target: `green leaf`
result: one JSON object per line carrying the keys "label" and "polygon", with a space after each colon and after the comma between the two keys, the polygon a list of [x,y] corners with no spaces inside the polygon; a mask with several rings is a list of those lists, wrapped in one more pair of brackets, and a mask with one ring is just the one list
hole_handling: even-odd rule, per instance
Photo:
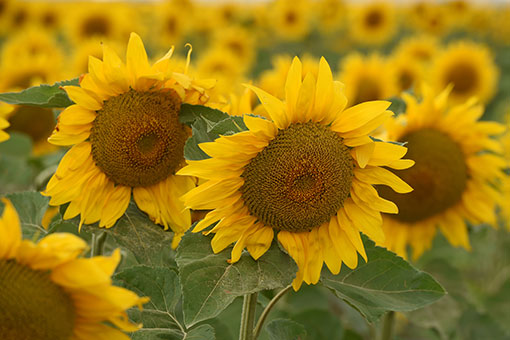
{"label": "green leaf", "polygon": [[[173,237],[173,233],[168,231],[164,231],[161,226],[155,224],[150,220],[146,214],[139,210],[134,202],[131,202],[125,213],[112,228],[106,229],[101,229],[108,233],[108,235],[112,236],[118,245],[132,252],[136,259],[141,264],[146,264],[151,266],[164,265],[172,261],[172,256],[171,242]],[[83,226],[82,230],[96,233],[98,229],[97,225]]]}
{"label": "green leaf", "polygon": [[215,340],[215,336],[213,327],[209,325],[204,324],[199,326],[192,329],[188,332],[182,333],[174,330],[156,329],[146,329],[144,328],[134,333],[131,338],[133,340]]}
{"label": "green leaf", "polygon": [[240,260],[234,264],[230,264],[226,261],[230,258],[231,246],[218,254],[213,254],[210,244],[211,238],[200,234],[188,233],[183,238],[177,250],[176,260],[179,268],[183,295],[183,303],[184,321],[186,325],[191,326],[201,321],[215,317],[231,303],[238,296],[256,292],[267,289],[272,289],[287,286],[292,280],[295,275],[297,268],[293,260],[279,249],[275,242],[271,247],[258,261],[253,260],[247,252],[243,253]]}
{"label": "green leaf", "polygon": [[4,142],[0,143],[0,154],[7,155],[19,158],[25,158],[29,157],[32,151],[32,142],[30,137],[24,134],[14,132],[10,132],[10,139]]}
{"label": "green leaf", "polygon": [[[303,340],[307,339],[307,332],[304,326],[296,322],[290,320],[284,319],[275,319],[266,325],[266,329],[269,334],[269,340]],[[332,337],[331,337],[328,339],[337,339]],[[311,337],[309,338],[315,340],[315,338]]]}
{"label": "green leaf", "polygon": [[58,82],[53,85],[44,84],[26,89],[19,92],[0,93],[0,100],[10,104],[23,105],[27,105],[50,108],[57,108],[71,106],[73,103],[69,98],[66,93],[61,87],[70,85],[79,86],[79,78],[74,78],[74,79]]}
{"label": "green leaf", "polygon": [[10,192],[34,189],[33,180],[33,176],[34,172],[29,163],[29,159],[32,149],[32,143],[29,137],[23,134],[12,132],[10,134],[10,139],[4,142],[0,143],[0,194]]}
{"label": "green leaf", "polygon": [[304,312],[291,316],[291,319],[306,328],[307,338],[315,340],[320,340],[341,339],[344,332],[339,317],[336,316],[329,311],[317,309],[311,309]]}
{"label": "green leaf", "polygon": [[459,323],[458,329],[459,333],[457,339],[468,340],[491,339],[506,340],[510,340],[510,335],[505,333],[494,320],[489,315],[478,313],[472,305],[471,307],[465,311]]}
{"label": "green leaf", "polygon": [[324,285],[332,290],[336,296],[343,299],[353,306],[370,322],[376,321],[379,317],[387,311],[412,311],[430,304],[444,295],[446,291],[428,274],[417,270],[404,260],[388,250],[377,246],[369,238],[363,237],[368,260],[367,264],[360,256],[358,267],[352,270],[344,266],[338,275],[333,275],[326,269],[322,271],[321,280]]}
{"label": "green leaf", "polygon": [[209,158],[198,146],[201,143],[213,141],[221,135],[229,135],[246,130],[242,117],[235,117],[221,111],[207,107],[198,105],[183,104],[181,107],[180,119],[181,123],[191,125],[192,131],[192,136],[187,141],[185,145],[184,152],[185,158],[189,160],[199,160]]}
{"label": "green leaf", "polygon": [[17,211],[20,221],[23,233],[23,239],[33,239],[35,234],[44,236],[47,232],[42,226],[42,219],[48,207],[49,198],[43,196],[37,192],[21,192],[5,195],[11,202]]}

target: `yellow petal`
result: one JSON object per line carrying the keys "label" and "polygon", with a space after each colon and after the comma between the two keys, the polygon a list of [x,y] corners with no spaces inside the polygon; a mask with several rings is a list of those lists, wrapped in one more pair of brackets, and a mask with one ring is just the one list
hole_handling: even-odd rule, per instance
{"label": "yellow petal", "polygon": [[0,219],[0,260],[5,259],[10,259],[16,256],[19,247],[21,242],[22,238],[21,228],[19,218],[15,209],[11,202],[5,198],[1,198],[4,205],[4,210],[1,218]]}
{"label": "yellow petal", "polygon": [[127,48],[126,57],[126,65],[128,73],[129,73],[134,81],[132,84],[133,86],[136,84],[136,80],[146,73],[150,73],[150,68],[147,55],[142,41],[139,35],[133,32],[132,32],[129,39]]}
{"label": "yellow petal", "polygon": [[288,127],[289,123],[284,104],[277,98],[259,88],[253,86],[249,84],[243,84],[247,87],[254,91],[257,96],[261,102],[264,108],[275,123],[278,128],[283,129]]}
{"label": "yellow petal", "polygon": [[354,169],[354,174],[357,179],[363,182],[370,184],[380,184],[389,186],[398,193],[407,193],[412,191],[413,189],[406,183],[396,175],[388,170],[382,168],[376,167],[368,167],[364,169]]}
{"label": "yellow petal", "polygon": [[330,228],[329,223],[319,226],[319,235],[322,252],[324,259],[324,261],[331,272],[335,275],[339,273],[341,268],[342,262],[341,256],[337,253],[334,245],[334,241],[330,235],[329,228]]}
{"label": "yellow petal", "polygon": [[74,86],[65,86],[64,88],[68,95],[71,100],[80,106],[86,109],[94,111],[100,110],[102,108],[102,104],[98,100],[92,93],[80,87]]}
{"label": "yellow petal", "polygon": [[391,104],[391,102],[385,101],[373,101],[369,102],[365,102],[354,106],[342,112],[332,124],[332,129],[338,132],[345,133],[359,128],[373,120],[384,112]]}
{"label": "yellow petal", "polygon": [[353,157],[357,162],[360,168],[365,168],[369,161],[372,157],[374,152],[375,147],[375,143],[371,143],[365,144],[361,146],[356,147],[351,150],[351,153]]}
{"label": "yellow petal", "polygon": [[287,107],[287,111],[289,116],[290,121],[295,121],[296,109],[300,107],[296,106],[300,90],[302,78],[302,64],[298,57],[294,57],[294,58],[288,72],[286,81],[285,86],[285,99]]}
{"label": "yellow petal", "polygon": [[126,211],[130,201],[131,197],[131,188],[126,186],[116,185],[109,193],[107,198],[104,203],[105,205],[103,209],[100,221],[100,227],[104,227],[109,228],[113,226],[116,222]]}
{"label": "yellow petal", "polygon": [[337,253],[339,254],[342,260],[348,267],[352,269],[356,268],[358,261],[358,256],[355,248],[351,242],[346,234],[340,226],[336,218],[332,218],[329,225],[329,229],[333,243]]}

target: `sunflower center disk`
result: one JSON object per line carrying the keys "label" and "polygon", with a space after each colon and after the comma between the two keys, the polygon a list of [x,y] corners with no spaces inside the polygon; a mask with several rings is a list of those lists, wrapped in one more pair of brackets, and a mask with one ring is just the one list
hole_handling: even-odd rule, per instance
{"label": "sunflower center disk", "polygon": [[349,196],[353,175],[353,160],[348,148],[344,145],[341,137],[323,125],[309,122],[293,124],[286,129],[280,130],[275,138],[246,166],[242,175],[245,181],[241,188],[242,196],[251,214],[266,225],[279,230],[294,232],[308,231],[328,221],[343,205],[344,200]]}
{"label": "sunflower center disk", "polygon": [[459,64],[454,67],[450,72],[446,74],[445,79],[445,83],[448,84],[453,83],[454,87],[452,91],[459,94],[464,94],[468,93],[473,89],[474,89],[478,80],[478,75],[475,69],[471,65],[467,64]]}
{"label": "sunflower center disk", "polygon": [[10,260],[0,260],[0,333],[3,339],[30,340],[34,339],[43,340],[67,340],[71,338],[73,331],[75,316],[73,303],[69,296],[58,286],[52,282],[46,272],[34,270]]}
{"label": "sunflower center disk", "polygon": [[138,92],[134,90],[129,91],[105,101],[102,109],[98,111],[91,132],[92,155],[96,164],[114,183],[132,187],[153,185],[165,179],[174,172],[183,160],[183,150],[187,135],[183,125],[179,121],[179,114],[181,101],[178,95],[172,90],[165,90],[153,92]]}
{"label": "sunflower center disk", "polygon": [[468,178],[467,169],[462,151],[455,141],[441,132],[433,129],[425,129],[410,133],[401,140],[408,141],[406,158],[413,159],[417,163],[411,168],[394,172],[411,186],[415,190],[407,194],[398,194],[387,187],[378,187],[381,197],[392,201],[399,207],[399,213],[391,217],[403,222],[412,223],[424,220],[442,212],[459,202],[465,189]]}

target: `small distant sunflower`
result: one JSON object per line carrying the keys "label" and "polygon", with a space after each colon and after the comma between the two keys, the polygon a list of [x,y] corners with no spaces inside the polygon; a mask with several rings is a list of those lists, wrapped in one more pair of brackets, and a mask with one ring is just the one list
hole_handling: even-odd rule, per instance
{"label": "small distant sunflower", "polygon": [[[257,82],[257,86],[274,96],[280,99],[285,98],[285,83],[292,61],[291,55],[277,55],[272,58],[272,68],[261,73]],[[318,59],[308,54],[304,54],[300,60],[302,62],[303,74],[311,73],[316,78],[318,74]]]}
{"label": "small distant sunflower", "polygon": [[429,64],[433,59],[437,53],[439,49],[438,42],[437,38],[429,35],[413,35],[415,36],[408,37],[401,40],[395,50],[394,54],[400,57],[404,58],[408,58],[420,63],[425,64]]}
{"label": "small distant sunflower", "polygon": [[397,90],[397,94],[407,90],[414,89],[416,85],[421,83],[423,81],[424,73],[424,66],[420,63],[414,59],[409,58],[402,54],[396,54],[390,58],[389,62],[389,66],[393,71],[396,80]]}
{"label": "small distant sunflower", "polygon": [[180,7],[171,2],[164,2],[155,6],[157,6],[154,10],[157,18],[155,28],[159,46],[167,47],[168,46],[180,44],[183,38],[189,33],[192,28],[192,23],[187,16],[182,14]]}
{"label": "small distant sunflower", "polygon": [[406,156],[417,162],[412,168],[404,170],[391,170],[414,188],[413,193],[398,195],[382,187],[378,190],[381,197],[395,202],[399,209],[398,215],[383,215],[383,225],[386,236],[385,246],[402,256],[407,257],[407,245],[412,246],[412,257],[416,259],[429,248],[438,228],[452,245],[470,249],[466,223],[479,224],[484,223],[495,224],[495,208],[501,197],[494,187],[495,182],[503,177],[504,159],[498,154],[502,152],[502,145],[490,136],[504,132],[504,125],[495,122],[477,121],[483,113],[483,107],[472,100],[455,106],[449,106],[447,100],[451,87],[436,96],[426,85],[422,90],[423,99],[419,104],[415,98],[408,94],[403,95],[408,110],[387,125],[388,139],[407,143],[408,151]]}
{"label": "small distant sunflower", "polygon": [[105,39],[108,41],[124,41],[132,31],[140,32],[140,26],[136,11],[129,4],[115,3],[99,3],[83,2],[85,3],[68,5],[68,13],[65,23],[65,31],[69,36],[72,42],[77,46],[84,41],[93,38]]}
{"label": "small distant sunflower", "polygon": [[275,231],[282,246],[296,262],[299,268],[292,286],[297,291],[303,282],[314,284],[318,281],[324,261],[333,273],[339,273],[342,262],[352,269],[358,265],[358,252],[366,261],[366,255],[360,236],[360,230],[378,242],[383,240],[380,211],[397,213],[395,204],[379,197],[371,184],[386,184],[400,192],[408,192],[412,190],[407,184],[387,170],[379,167],[406,168],[412,165],[412,161],[400,159],[406,152],[406,148],[398,145],[374,141],[367,135],[393,114],[387,110],[390,103],[381,101],[369,102],[344,110],[347,100],[343,93],[343,85],[333,80],[330,68],[325,59],[321,57],[317,81],[310,73],[302,81],[302,65],[296,56],[290,68],[285,88],[287,93],[284,102],[258,88],[248,85],[258,97],[271,120],[248,115],[244,115],[244,121],[249,130],[230,136],[222,136],[213,142],[200,144],[200,148],[213,158],[197,161],[189,161],[187,166],[178,171],[178,175],[196,176],[208,180],[182,197],[188,208],[211,210],[192,230],[198,232],[217,222],[206,234],[215,233],[210,245],[216,254],[235,242],[230,262],[238,261],[245,246],[255,260],[263,255],[271,245]]}
{"label": "small distant sunflower", "polygon": [[[120,260],[120,252],[118,248],[110,257],[100,256],[89,258],[79,258],[88,245],[74,234],[62,233],[51,234],[43,238],[37,243],[22,239],[20,224],[16,211],[8,200],[2,199],[4,208],[0,223],[0,333],[4,339],[71,340],[110,339],[129,340],[129,337],[121,331],[134,332],[142,326],[130,324],[126,311],[130,307],[146,303],[148,299],[139,297],[129,290],[112,285],[111,277]],[[111,323],[115,328],[103,323]]]}
{"label": "small distant sunflower", "polygon": [[284,39],[291,40],[298,40],[304,37],[310,31],[310,21],[311,17],[310,4],[308,0],[275,0],[269,14],[269,18],[270,26],[273,30],[274,34]]}
{"label": "small distant sunflower", "polygon": [[9,139],[10,138],[9,134],[4,131],[3,130],[9,127],[9,123],[6,118],[6,117],[12,110],[12,106],[2,103],[0,103],[0,142],[2,142]]}
{"label": "small distant sunflower", "polygon": [[345,90],[349,105],[355,105],[363,102],[375,100],[386,99],[398,93],[397,80],[393,69],[388,65],[388,61],[378,54],[373,54],[369,56],[363,56],[357,53],[348,54],[342,61],[340,67],[340,81],[349,85]]}
{"label": "small distant sunflower", "polygon": [[81,43],[72,50],[71,62],[67,66],[70,68],[67,70],[68,78],[74,78],[79,76],[88,72],[89,57],[92,56],[98,59],[102,59],[103,49],[102,44],[106,44],[118,54],[125,54],[125,47],[116,41],[108,41],[104,39],[96,38],[91,38]]}
{"label": "small distant sunflower", "polygon": [[64,6],[59,2],[34,2],[32,4],[34,16],[33,20],[33,24],[42,29],[52,33],[57,34],[58,30],[60,29],[63,22],[65,12],[63,10]]}
{"label": "small distant sunflower", "polygon": [[347,11],[347,7],[343,0],[321,0],[316,3],[315,13],[316,12],[318,24],[319,28],[324,32],[333,32],[345,26],[345,20]]}
{"label": "small distant sunflower", "polygon": [[70,86],[64,88],[75,104],[65,109],[58,118],[58,124],[48,141],[57,145],[74,145],[62,159],[55,174],[50,180],[44,194],[51,197],[50,205],[59,205],[70,202],[64,216],[65,220],[81,214],[81,224],[99,222],[100,227],[112,227],[126,210],[132,194],[137,206],[157,223],[171,228],[175,232],[174,247],[190,224],[190,213],[177,198],[194,186],[196,182],[190,177],[174,176],[175,171],[184,163],[183,148],[189,132],[178,122],[181,103],[204,104],[208,98],[204,89],[212,86],[211,81],[198,81],[183,73],[176,73],[170,60],[173,49],[151,67],[142,41],[138,35],[132,33],[128,44],[125,65],[109,46],[104,46],[103,61],[91,57],[89,63],[89,73],[82,77],[80,87]]}
{"label": "small distant sunflower", "polygon": [[395,8],[391,4],[384,2],[372,2],[372,3],[357,7],[353,7],[350,12],[349,23],[349,29],[354,40],[362,44],[371,45],[383,44],[389,41],[393,36],[396,30],[397,25]]}
{"label": "small distant sunflower", "polygon": [[20,1],[13,1],[3,1],[4,3],[2,11],[3,13],[0,17],[1,18],[0,25],[0,33],[8,36],[21,31],[27,27],[33,19],[32,17],[33,13],[30,2]]}
{"label": "small distant sunflower", "polygon": [[405,17],[409,26],[419,32],[437,36],[441,36],[449,32],[452,26],[452,19],[445,7],[438,4],[434,4],[426,1],[422,1],[413,4],[410,8],[407,15]]}
{"label": "small distant sunflower", "polygon": [[437,89],[441,89],[453,83],[453,89],[451,93],[451,100],[457,103],[463,102],[474,96],[483,103],[487,102],[494,96],[497,86],[499,71],[494,62],[493,57],[490,51],[486,46],[472,42],[466,41],[460,41],[451,44],[437,56],[432,66],[430,74],[432,86]]}
{"label": "small distant sunflower", "polygon": [[254,53],[256,49],[255,43],[252,33],[239,26],[231,26],[221,30],[217,30],[212,43],[215,49],[228,51],[238,58],[243,65],[248,69],[251,67],[254,57]]}

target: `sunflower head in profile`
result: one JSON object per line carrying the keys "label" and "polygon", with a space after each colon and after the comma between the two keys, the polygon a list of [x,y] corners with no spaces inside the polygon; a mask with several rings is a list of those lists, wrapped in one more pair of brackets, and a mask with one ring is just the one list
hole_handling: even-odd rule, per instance
{"label": "sunflower head in profile", "polygon": [[372,184],[387,184],[399,193],[413,190],[394,174],[380,166],[401,169],[412,165],[413,161],[400,159],[406,152],[406,148],[399,145],[373,141],[368,135],[393,114],[387,110],[390,103],[383,101],[366,102],[345,110],[347,100],[343,92],[343,84],[333,80],[330,68],[325,59],[321,58],[317,80],[311,73],[302,78],[302,64],[296,56],[289,70],[285,87],[285,102],[258,88],[248,85],[259,99],[271,120],[245,114],[244,121],[249,130],[230,136],[222,136],[213,142],[200,144],[200,148],[212,158],[198,161],[189,161],[187,166],[178,171],[177,175],[196,176],[207,181],[183,196],[187,208],[211,210],[194,228],[195,233],[217,222],[206,234],[215,233],[211,245],[214,252],[219,252],[235,242],[231,255],[231,262],[238,261],[245,247],[256,260],[269,249],[276,231],[282,246],[300,267],[292,286],[297,290],[303,282],[311,284],[317,283],[324,261],[333,273],[339,273],[342,262],[352,269],[358,265],[358,252],[366,261],[366,254],[360,236],[360,230],[375,240],[383,241],[381,212],[397,213],[396,206],[391,202],[380,198]]}
{"label": "sunflower head in profile", "polygon": [[356,105],[368,101],[379,100],[388,98],[397,94],[398,92],[397,78],[393,68],[388,64],[388,60],[379,54],[373,54],[366,56],[356,53],[351,53],[342,60],[340,66],[340,73],[339,77],[342,82],[350,85],[344,90],[350,105]]}
{"label": "sunflower head in profile", "polygon": [[[139,297],[134,293],[123,288],[112,286],[111,277],[120,260],[120,251],[116,249],[111,256],[100,256],[89,258],[79,258],[88,246],[82,239],[72,234],[62,233],[51,234],[43,238],[37,243],[22,239],[20,224],[16,211],[8,200],[2,199],[4,205],[3,214],[0,220],[0,309],[0,333],[3,339],[72,340],[107,339],[129,340],[123,331],[132,332],[140,328],[140,325],[130,324],[125,310],[136,305],[140,306],[149,300]],[[114,326],[107,326],[105,322]]]}
{"label": "sunflower head in profile", "polygon": [[81,214],[81,223],[94,223],[99,221],[99,227],[111,227],[126,210],[132,194],[137,205],[155,222],[175,231],[174,247],[190,223],[190,213],[177,198],[195,185],[191,177],[173,176],[184,162],[183,149],[189,131],[178,121],[181,103],[202,104],[209,99],[204,89],[212,86],[215,82],[195,80],[185,73],[174,72],[171,60],[173,49],[151,66],[139,35],[132,33],[128,44],[125,64],[108,46],[104,46],[103,61],[93,57],[89,59],[89,73],[81,78],[80,86],[68,86],[64,89],[76,104],[68,107],[59,115],[57,125],[49,140],[52,144],[73,146],[62,159],[56,172],[47,185],[44,195],[51,196],[50,205],[70,203],[64,215],[65,220]]}
{"label": "sunflower head in profile", "polygon": [[495,122],[477,121],[483,113],[483,107],[472,100],[449,108],[447,100],[451,87],[436,96],[428,86],[422,86],[423,99],[420,103],[410,94],[402,94],[407,106],[406,112],[387,124],[388,139],[407,143],[408,151],[406,156],[415,161],[416,165],[409,169],[392,171],[414,188],[414,192],[403,195],[394,193],[383,187],[378,188],[380,196],[396,203],[400,212],[395,215],[383,215],[383,226],[386,236],[385,246],[402,256],[407,257],[407,245],[411,246],[413,259],[417,258],[430,247],[438,228],[452,245],[470,249],[466,223],[476,224],[486,223],[494,225],[496,221],[495,211],[496,205],[501,199],[501,195],[493,186],[504,177],[505,160],[501,155],[503,149],[501,143],[490,137],[504,132],[504,125]]}
{"label": "sunflower head in profile", "polygon": [[450,96],[452,101],[456,103],[460,103],[464,102],[474,96],[483,103],[487,102],[494,96],[497,86],[499,71],[493,60],[490,50],[486,46],[473,42],[463,41],[459,41],[450,45],[435,58],[431,70],[431,78],[432,86],[437,89],[442,89],[453,83],[453,89]]}
{"label": "sunflower head in profile", "polygon": [[384,2],[372,2],[372,3],[352,8],[349,19],[349,29],[354,40],[359,43],[365,45],[377,45],[387,43],[393,36],[397,27],[396,13],[395,9],[391,4]]}

